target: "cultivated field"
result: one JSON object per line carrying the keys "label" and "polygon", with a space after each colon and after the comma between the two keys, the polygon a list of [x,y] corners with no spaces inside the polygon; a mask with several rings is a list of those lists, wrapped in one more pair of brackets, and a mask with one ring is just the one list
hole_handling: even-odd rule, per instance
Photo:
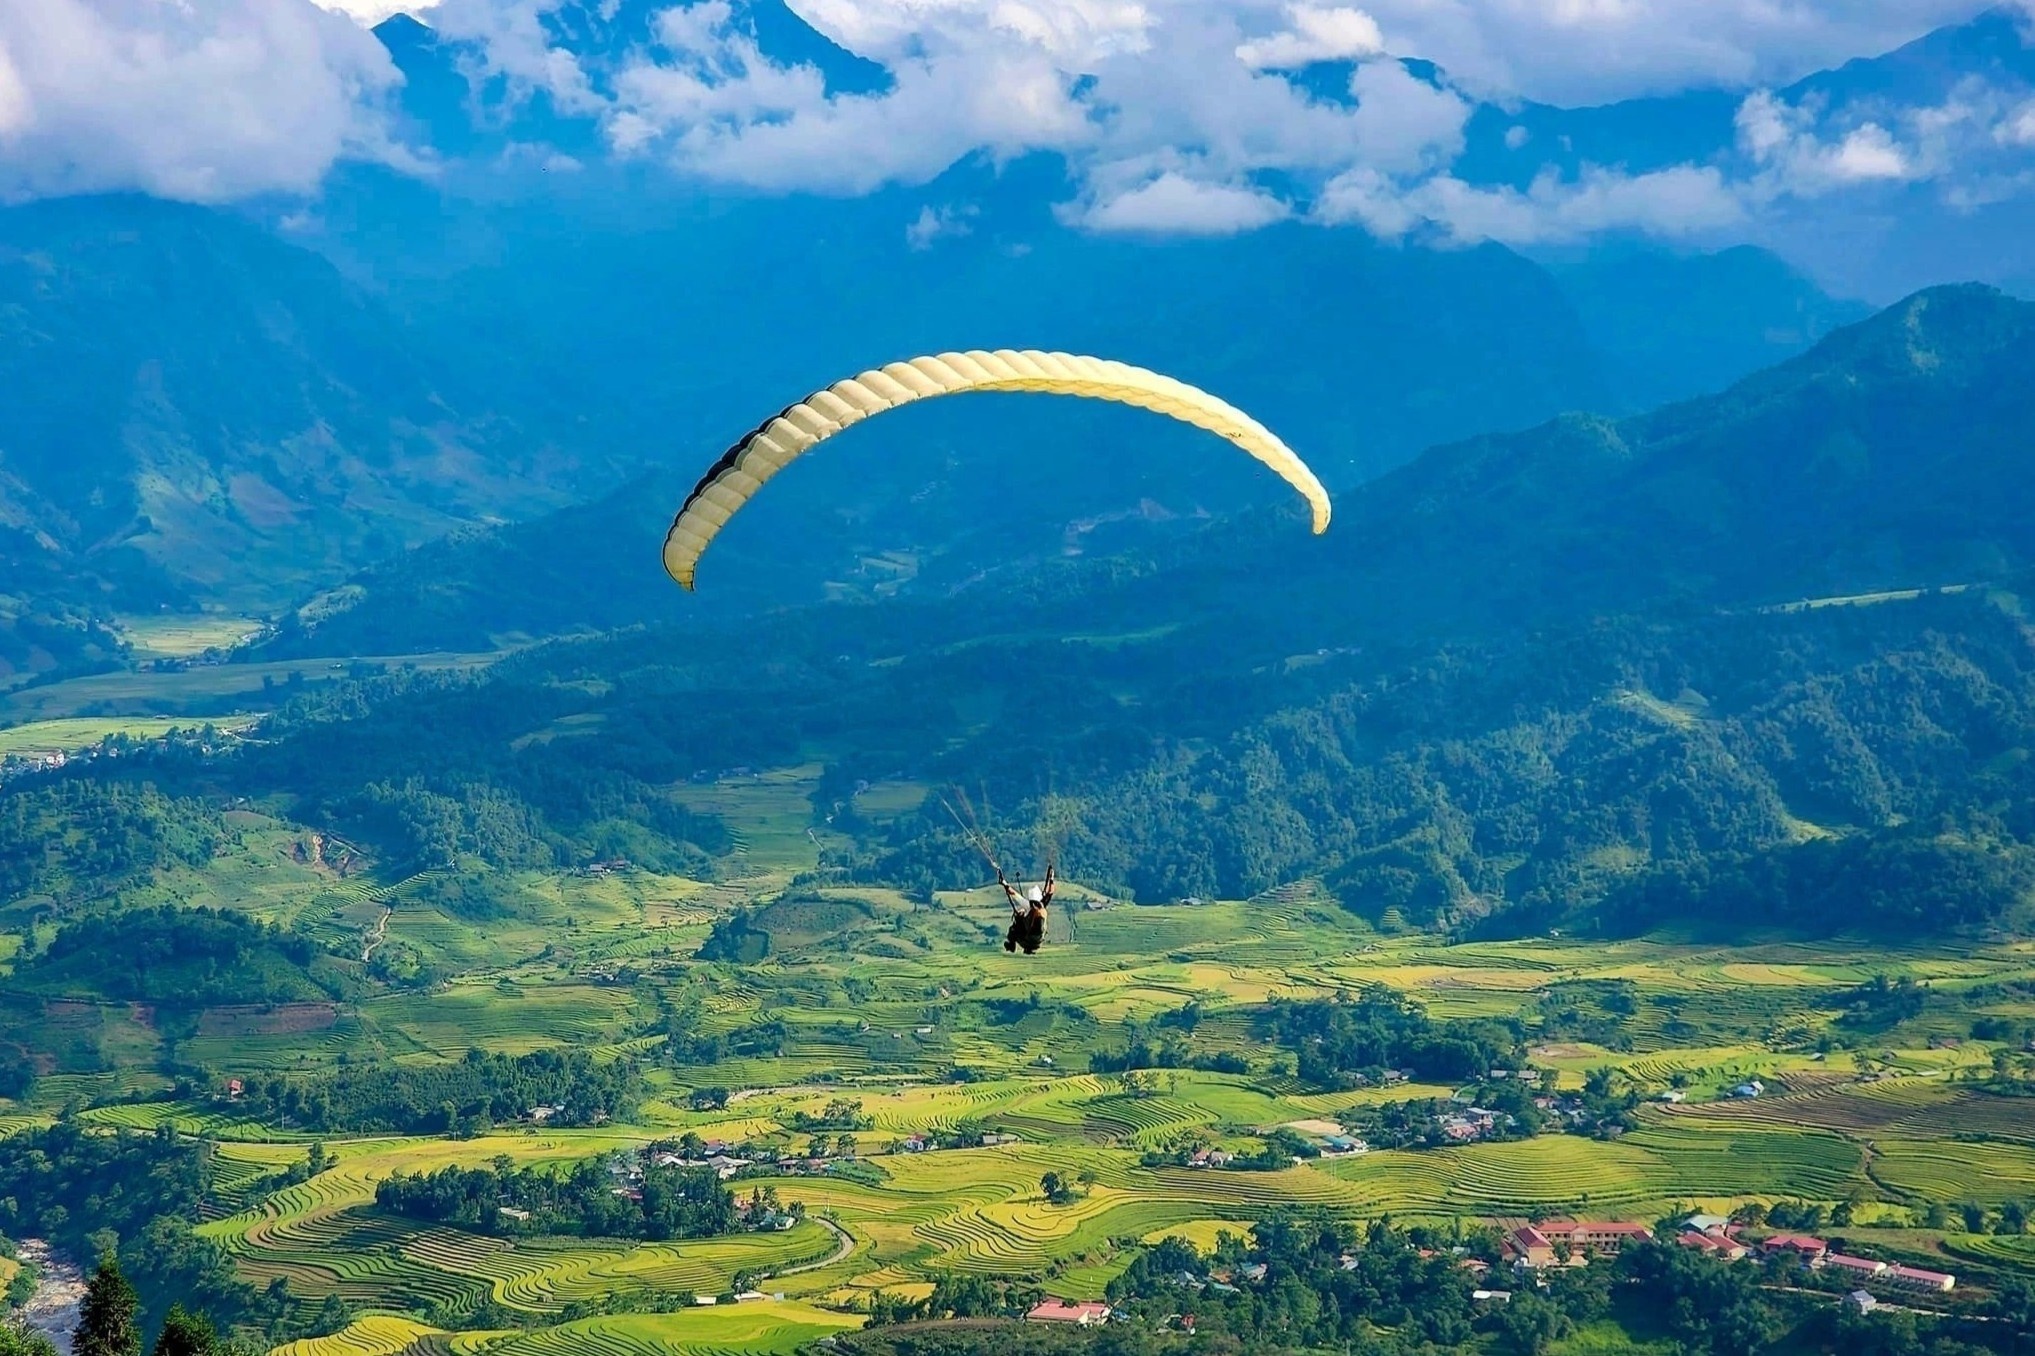
{"label": "cultivated field", "polygon": [[[560,1047],[645,1060],[653,1093],[634,1124],[574,1130],[508,1125],[468,1139],[326,1137],[331,1166],[305,1183],[270,1193],[262,1180],[303,1158],[312,1135],[239,1117],[224,1101],[165,1101],[154,1016],[130,1005],[49,1004],[24,1019],[53,1062],[29,1105],[0,1104],[0,1130],[45,1119],[71,1101],[89,1123],[145,1129],[164,1124],[214,1142],[215,1196],[202,1229],[258,1287],[280,1278],[305,1302],[339,1296],[358,1316],[339,1333],[279,1349],[286,1356],[782,1352],[846,1326],[875,1291],[922,1295],[942,1272],[1032,1276],[1052,1294],[1092,1299],[1143,1243],[1177,1232],[1205,1244],[1278,1208],[1463,1223],[1562,1213],[1651,1221],[1675,1208],[1785,1199],[1852,1205],[1861,1223],[1974,1279],[2035,1268],[2028,1240],[1918,1227],[1927,1206],[2035,1198],[2035,1103],[1981,1090],[1996,1048],[1968,1038],[1971,1018],[2024,1004],[2035,952],[2011,947],[1881,953],[1787,943],[1744,947],[1546,939],[1457,945],[1375,932],[1305,881],[1249,901],[1065,909],[1038,957],[1009,957],[995,943],[1007,911],[991,887],[916,904],[886,890],[830,889],[800,903],[774,903],[790,875],[816,858],[811,768],[688,786],[687,803],[731,818],[745,842],[744,876],[712,883],[644,873],[514,876],[506,915],[476,923],[428,878],[388,882],[309,859],[289,826],[249,811],[208,871],[166,875],[156,896],[227,905],[304,928],[343,951],[377,927],[452,978],[407,991],[369,984],[329,1002],[213,1009],[176,1036],[179,1057],[236,1077],[313,1074],[348,1061],[434,1062]],[[1571,1135],[1310,1160],[1269,1172],[1145,1165],[1148,1153],[1194,1142],[1250,1153],[1275,1126],[1322,1129],[1388,1100],[1450,1098],[1455,1086],[1408,1083],[1330,1091],[1302,1084],[1254,1016],[1269,999],[1330,995],[1378,983],[1408,994],[1437,1016],[1519,1018],[1535,1064],[1564,1089],[1605,1068],[1647,1098],[1677,1088],[1686,1101],[1645,1106],[1636,1129],[1610,1140]],[[796,1228],[677,1243],[471,1234],[378,1212],[374,1184],[396,1171],[602,1158],[683,1133],[798,1147],[795,1123],[843,1096],[861,1104],[853,1171],[749,1179],[807,1207]],[[1126,1028],[1192,1004],[1195,1053],[1234,1056],[1248,1072],[1155,1071],[1140,1087],[1089,1069],[1092,1055],[1122,1047]],[[1937,999],[1904,1024],[1845,1041],[1843,992],[1878,974],[1926,982]],[[1614,1041],[1541,1032],[1550,993],[1591,989],[1632,995]],[[774,939],[767,959],[745,967],[693,961],[715,918],[748,904]],[[669,1060],[660,1013],[683,1010],[691,1034],[737,1041],[718,1063]],[[683,1290],[723,1301],[674,1313],[629,1312],[565,1321],[566,1306],[604,1301],[647,1310]],[[991,1146],[905,1152],[905,1139],[969,1127],[1015,1137]],[[746,1055],[737,1038],[761,1024],[782,1024],[781,1051]],[[864,793],[887,813],[907,813],[918,789],[894,783]],[[706,1086],[734,1091],[721,1110],[692,1110],[689,1095]],[[1080,1184],[1064,1205],[1044,1198],[1047,1171]],[[731,1302],[739,1279],[783,1300]],[[468,1331],[481,1308],[518,1326]],[[1767,1089],[1755,1100],[1724,1095],[1754,1077]]]}

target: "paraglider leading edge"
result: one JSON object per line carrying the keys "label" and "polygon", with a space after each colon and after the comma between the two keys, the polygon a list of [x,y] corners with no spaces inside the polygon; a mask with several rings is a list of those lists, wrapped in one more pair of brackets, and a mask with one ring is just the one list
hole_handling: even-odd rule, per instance
{"label": "paraglider leading edge", "polygon": [[867,371],[815,392],[777,413],[727,450],[701,478],[673,520],[662,551],[665,568],[675,581],[691,591],[698,559],[725,524],[771,476],[812,447],[860,420],[920,399],[973,392],[1032,392],[1102,399],[1148,409],[1217,434],[1270,467],[1309,501],[1316,535],[1327,530],[1330,502],[1319,480],[1291,449],[1255,419],[1207,392],[1155,372],[1106,359],[1034,350],[974,350],[916,358]]}

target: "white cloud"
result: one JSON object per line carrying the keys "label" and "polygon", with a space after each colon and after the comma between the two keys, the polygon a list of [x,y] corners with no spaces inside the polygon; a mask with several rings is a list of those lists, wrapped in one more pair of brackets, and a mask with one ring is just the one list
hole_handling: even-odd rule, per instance
{"label": "white cloud", "polygon": [[1826,137],[1819,128],[1820,110],[1809,105],[1791,105],[1765,90],[1746,98],[1735,115],[1740,146],[1760,168],[1767,193],[1813,196],[1861,182],[1905,179],[1914,171],[1911,162],[1885,126],[1866,120],[1835,137]]}
{"label": "white cloud", "polygon": [[1469,88],[1483,94],[1515,95],[1569,106],[1711,85],[1746,87],[1781,84],[1857,57],[1881,54],[1948,23],[1961,22],[1988,8],[1988,0],[1366,0],[1366,8],[1383,30],[1387,51],[1433,59]]}
{"label": "white cloud", "polygon": [[972,205],[934,207],[929,204],[922,208],[917,218],[905,228],[905,236],[909,247],[915,251],[926,251],[939,239],[966,236],[972,232],[972,219],[978,212]]}
{"label": "white cloud", "polygon": [[[2019,191],[2035,132],[2030,91],[1971,84],[1932,108],[1791,104],[1760,84],[1877,51],[1978,11],[1985,0],[1121,0],[789,0],[799,15],[839,45],[888,70],[881,93],[831,92],[821,71],[766,58],[738,0],[637,0],[654,16],[649,39],[568,51],[560,30],[614,30],[618,0],[434,0],[416,5],[511,109],[539,90],[557,112],[598,122],[614,155],[658,159],[687,177],[769,191],[850,194],[931,180],[967,156],[1058,152],[1078,187],[1064,217],[1090,230],[1237,232],[1291,215],[1458,240],[1556,241],[1606,229],[1688,236],[1726,229],[1775,201],[1930,182],[1950,201]],[[392,0],[243,0],[0,0],[0,191],[19,195],[121,186],[208,200],[280,188],[306,190],[341,155],[395,156],[379,112],[397,78],[376,43],[333,10],[370,23],[398,6]],[[1737,143],[1704,162],[1639,174],[1602,166],[1509,189],[1465,183],[1457,170],[1475,97],[1609,98],[1721,81],[1754,87],[1738,112]],[[1311,96],[1290,72],[1321,61],[1351,61],[1347,100]],[[967,228],[967,206],[952,203],[906,227],[915,247]],[[1412,75],[1395,57],[1428,58],[1448,74],[1440,83]],[[1536,145],[1521,122],[1504,133],[1504,145],[1529,156]]]}
{"label": "white cloud", "polygon": [[1636,176],[1592,167],[1573,180],[1545,172],[1527,189],[1477,187],[1446,173],[1409,185],[1396,184],[1371,170],[1354,170],[1329,182],[1316,206],[1316,218],[1328,224],[1355,223],[1386,240],[1426,231],[1439,241],[1470,245],[1490,240],[1517,246],[1576,242],[1608,231],[1637,232],[1668,238],[1705,237],[1741,224],[1747,212],[1739,196],[1717,168],[1683,166]]}
{"label": "white cloud", "polygon": [[1291,209],[1274,197],[1249,187],[1197,181],[1171,170],[1140,186],[1108,197],[1073,215],[1081,226],[1099,232],[1221,236],[1256,230],[1288,216]]}
{"label": "white cloud", "polygon": [[1362,10],[1344,7],[1330,8],[1296,2],[1288,7],[1289,28],[1239,44],[1234,50],[1238,59],[1253,69],[1275,70],[1294,69],[1316,62],[1339,61],[1376,56],[1384,51],[1383,38],[1376,22]]}
{"label": "white cloud", "polygon": [[1464,129],[1473,109],[1458,93],[1414,77],[1397,61],[1377,61],[1358,66],[1349,85],[1358,105],[1350,121],[1357,149],[1366,165],[1399,174],[1455,159],[1464,147]]}
{"label": "white cloud", "polygon": [[316,0],[322,7],[348,16],[366,25],[378,24],[398,13],[406,13],[416,17],[426,15],[440,0]]}
{"label": "white cloud", "polygon": [[309,192],[342,155],[406,159],[389,141],[382,110],[399,77],[380,43],[350,20],[302,0],[31,0],[0,4],[0,197],[137,189],[164,197],[210,202],[270,191]]}
{"label": "white cloud", "polygon": [[2001,145],[2011,147],[2035,147],[2035,99],[2031,99],[2001,120],[1994,130],[1995,140]]}

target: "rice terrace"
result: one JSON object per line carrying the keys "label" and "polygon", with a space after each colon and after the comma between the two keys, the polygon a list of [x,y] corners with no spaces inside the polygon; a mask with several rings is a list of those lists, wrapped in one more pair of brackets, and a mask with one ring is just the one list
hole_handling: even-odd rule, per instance
{"label": "rice terrace", "polygon": [[2035,1356],[2035,0],[0,0],[0,1356]]}
{"label": "rice terrace", "polygon": [[[1253,899],[1131,906],[1070,885],[1079,927],[1019,971],[979,963],[1003,906],[980,889],[913,903],[891,890],[786,885],[818,848],[781,826],[808,819],[809,772],[703,789],[750,838],[748,875],[708,882],[621,867],[510,880],[514,911],[484,924],[433,875],[372,889],[340,880],[259,816],[208,872],[164,877],[159,892],[205,896],[223,871],[260,869],[256,914],[338,943],[376,926],[428,979],[408,987],[339,985],[323,1000],[206,1006],[171,1029],[148,1004],[10,990],[7,1002],[55,1064],[3,1110],[10,1128],[65,1124],[190,1138],[204,1149],[201,1239],[222,1248],[239,1280],[325,1314],[331,1331],[277,1347],[291,1356],[449,1352],[784,1352],[865,1323],[872,1305],[925,1300],[945,1277],[1032,1278],[1043,1296],[1094,1301],[1149,1244],[1174,1236],[1207,1246],[1283,1213],[1492,1238],[1544,1218],[1653,1222],[1778,1203],[1840,1221],[1853,1246],[1957,1275],[1959,1299],[2031,1272],[2035,1256],[1991,1225],[2035,1195],[2035,1135],[2012,1075],[2027,1059],[1970,1028],[2023,1019],[2035,987],[2035,952],[2024,945],[1914,950],[1861,962],[1845,948],[1792,942],[1724,947],[1671,940],[1464,942],[1377,931],[1303,881]],[[767,1193],[782,1215],[717,1237],[663,1240],[533,1233],[508,1203],[458,1223],[393,1210],[377,1187],[454,1168],[558,1173],[590,1163],[627,1198],[656,1160],[700,1166],[747,1204]],[[292,1087],[337,1089],[374,1059],[419,1072],[567,1050],[642,1072],[630,1114],[568,1128],[563,1104],[527,1106],[428,1135],[327,1129]],[[1398,1070],[1325,1082],[1266,1021],[1276,1006],[1389,992],[1436,1022],[1513,1021],[1525,1035],[1524,1062],[1443,1079]],[[1505,1084],[1529,1091],[1548,1123],[1525,1137],[1476,1106]],[[172,1044],[214,1072],[202,1087],[141,1073]],[[1858,993],[1897,988],[1908,1006],[1890,1020],[1861,1015]]]}

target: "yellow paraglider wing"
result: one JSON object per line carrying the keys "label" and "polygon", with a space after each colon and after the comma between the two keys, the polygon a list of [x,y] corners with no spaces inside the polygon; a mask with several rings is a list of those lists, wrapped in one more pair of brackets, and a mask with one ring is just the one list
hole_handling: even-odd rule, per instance
{"label": "yellow paraglider wing", "polygon": [[816,392],[784,410],[730,448],[701,479],[675,517],[662,551],[665,569],[678,583],[692,590],[698,560],[720,529],[771,476],[809,449],[860,420],[923,398],[974,392],[1033,392],[1103,399],[1155,411],[1220,435],[1268,466],[1308,499],[1315,533],[1325,532],[1330,518],[1330,499],[1316,476],[1278,437],[1242,411],[1199,389],[1155,372],[1109,360],[1050,351],[974,351],[921,357],[861,373]]}

